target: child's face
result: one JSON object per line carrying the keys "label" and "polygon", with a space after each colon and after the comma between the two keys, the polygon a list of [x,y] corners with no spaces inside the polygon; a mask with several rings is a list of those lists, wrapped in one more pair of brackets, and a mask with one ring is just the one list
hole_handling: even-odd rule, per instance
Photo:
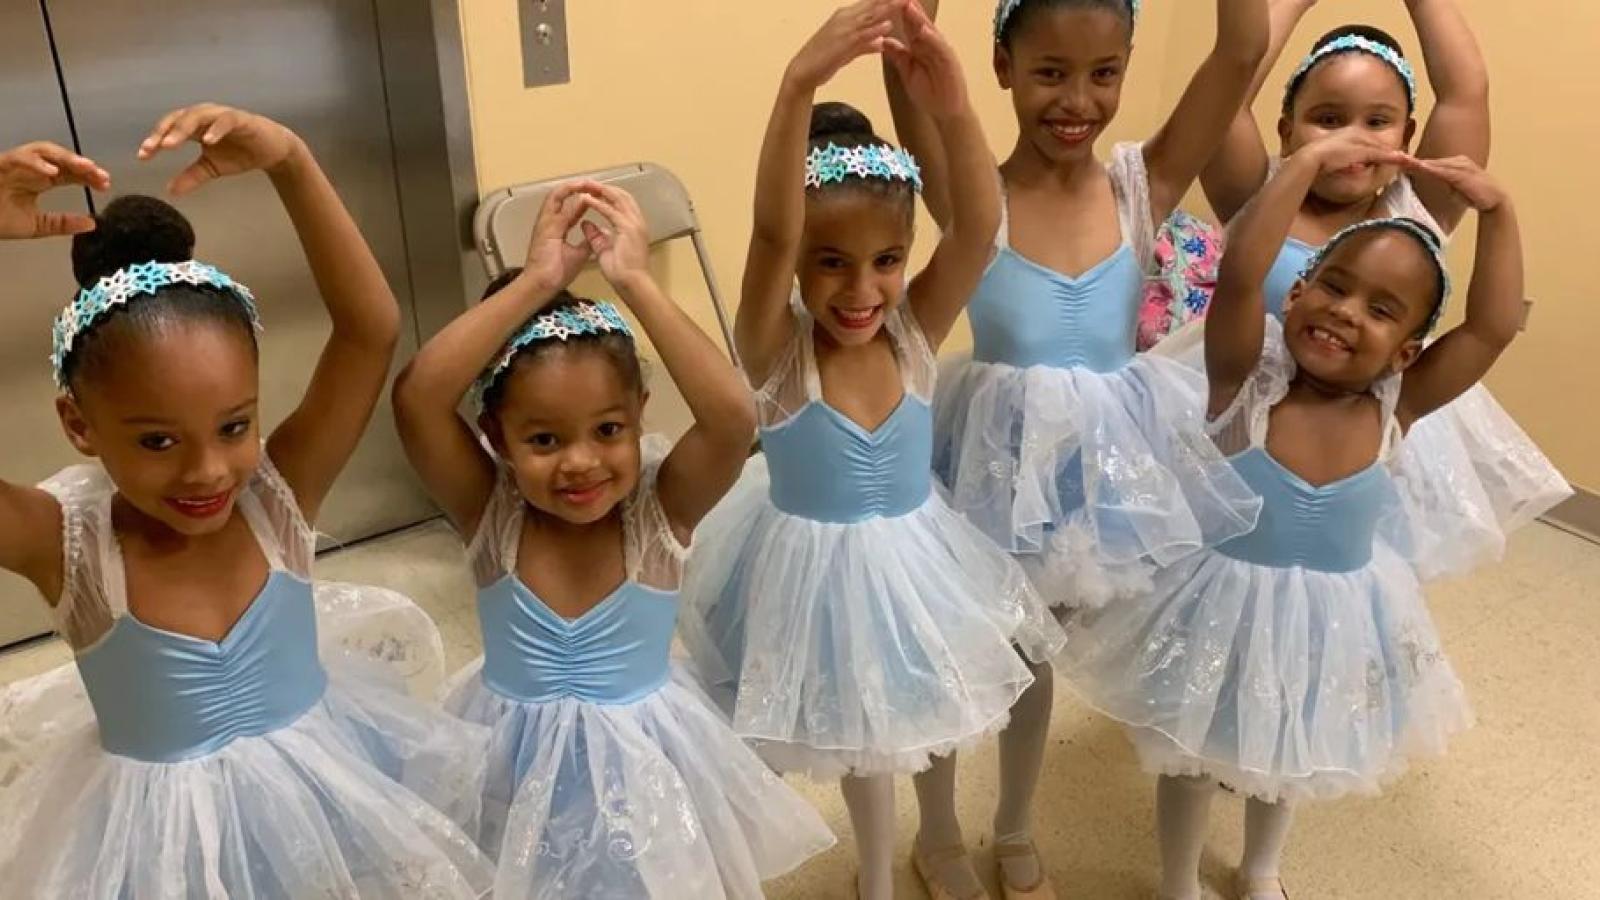
{"label": "child's face", "polygon": [[1320,382],[1354,391],[1365,391],[1380,378],[1406,369],[1422,349],[1419,333],[1431,313],[1438,282],[1433,263],[1415,239],[1388,229],[1359,233],[1339,244],[1307,282],[1301,282],[1290,292],[1285,321],[1285,340],[1298,366]]}
{"label": "child's face", "polygon": [[1001,88],[1011,91],[1021,139],[1030,143],[1043,158],[1053,164],[1079,162],[1092,156],[1094,143],[1117,114],[1132,43],[1128,20],[1111,9],[1062,7],[1034,11],[1021,28],[1014,29],[1009,48],[996,46],[994,64]]}
{"label": "child's face", "polygon": [[217,532],[230,520],[238,494],[259,469],[258,361],[247,335],[209,322],[175,322],[159,331],[119,340],[114,362],[79,386],[75,395],[58,399],[58,411],[69,439],[81,453],[99,458],[124,500],[142,514],[178,534],[193,537]]}
{"label": "child's face", "polygon": [[495,416],[479,420],[497,451],[511,466],[519,492],[533,507],[573,525],[588,525],[602,520],[635,489],[639,477],[644,395],[628,384],[605,353],[592,349],[559,350],[515,366],[507,375],[502,402]]}
{"label": "child's face", "polygon": [[[1308,144],[1347,130],[1355,130],[1391,149],[1402,150],[1409,146],[1416,125],[1407,112],[1407,92],[1403,81],[1391,66],[1370,54],[1353,52],[1336,55],[1317,65],[1306,78],[1296,96],[1291,116],[1279,121],[1282,155],[1287,157]],[[1342,206],[1374,198],[1396,177],[1397,169],[1393,166],[1359,167],[1318,177],[1311,192],[1322,200]]]}
{"label": "child's face", "polygon": [[911,216],[901,203],[864,191],[834,191],[808,198],[805,227],[797,270],[802,300],[809,313],[837,345],[859,346],[872,340],[882,326],[886,315],[903,299],[906,281],[905,268],[913,232]]}

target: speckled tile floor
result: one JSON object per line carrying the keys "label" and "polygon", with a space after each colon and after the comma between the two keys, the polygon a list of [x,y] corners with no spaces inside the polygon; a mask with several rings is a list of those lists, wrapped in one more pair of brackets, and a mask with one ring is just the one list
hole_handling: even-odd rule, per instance
{"label": "speckled tile floor", "polygon": [[[1295,898],[1536,898],[1554,900],[1600,897],[1600,857],[1594,811],[1600,808],[1600,770],[1589,756],[1600,742],[1600,547],[1541,524],[1518,534],[1504,563],[1431,591],[1432,605],[1445,645],[1476,706],[1478,726],[1456,741],[1447,757],[1417,767],[1382,798],[1307,805],[1301,810],[1286,861],[1286,880]],[[1065,689],[1058,690],[1053,735],[1038,803],[1036,836],[1061,898],[1153,898],[1156,854],[1152,823],[1153,783],[1137,771],[1132,752],[1116,727],[1092,713]],[[451,668],[465,664],[480,652],[476,617],[459,543],[437,522],[328,555],[319,564],[322,577],[382,584],[406,591],[437,620]],[[834,784],[794,783],[819,806],[841,839],[838,847],[767,887],[776,900],[830,900],[852,896],[853,852],[847,817]],[[990,876],[987,824],[996,787],[993,745],[961,760],[960,807],[981,870]],[[1216,804],[1205,866],[1211,884],[1222,887],[1241,846],[1241,802],[1224,798]],[[0,657],[0,683],[22,677],[68,660],[57,642],[44,642]],[[915,826],[914,797],[907,780],[900,788],[901,843],[898,897],[924,897],[905,861]]]}

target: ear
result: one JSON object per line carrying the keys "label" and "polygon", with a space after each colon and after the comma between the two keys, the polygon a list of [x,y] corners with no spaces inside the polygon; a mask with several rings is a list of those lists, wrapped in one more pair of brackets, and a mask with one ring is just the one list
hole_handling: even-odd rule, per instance
{"label": "ear", "polygon": [[477,424],[494,451],[498,455],[503,459],[507,458],[506,445],[502,427],[498,417],[485,410],[478,415]]}
{"label": "ear", "polygon": [[1424,340],[1419,337],[1412,337],[1403,342],[1391,360],[1390,369],[1392,374],[1398,374],[1402,373],[1415,363],[1420,356],[1424,348]]}
{"label": "ear", "polygon": [[1284,305],[1284,313],[1286,316],[1288,312],[1305,292],[1306,286],[1306,282],[1304,278],[1299,278],[1293,285],[1285,298]]}
{"label": "ear", "polygon": [[1404,147],[1409,153],[1418,128],[1418,122],[1414,116],[1408,119],[1404,135]]}
{"label": "ear", "polygon": [[68,440],[79,453],[89,457],[98,457],[92,438],[92,432],[87,420],[77,402],[68,394],[61,394],[56,401],[56,409],[65,434]]}
{"label": "ear", "polygon": [[1287,158],[1290,154],[1289,145],[1292,134],[1292,120],[1287,116],[1281,115],[1277,124],[1277,131],[1280,141],[1280,147],[1279,156]]}
{"label": "ear", "polygon": [[1003,90],[1008,90],[1012,89],[1011,74],[1011,67],[1012,63],[1009,51],[1001,43],[995,42],[992,63],[999,87]]}

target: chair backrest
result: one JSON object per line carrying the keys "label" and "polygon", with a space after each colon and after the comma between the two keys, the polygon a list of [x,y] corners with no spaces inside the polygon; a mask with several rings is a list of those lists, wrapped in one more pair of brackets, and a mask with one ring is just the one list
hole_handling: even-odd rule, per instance
{"label": "chair backrest", "polygon": [[[580,178],[591,179],[623,188],[633,196],[645,213],[652,245],[694,235],[701,231],[692,202],[681,181],[667,169],[651,163],[636,163],[539,181],[502,189],[487,196],[478,207],[474,222],[474,234],[480,255],[492,278],[522,261],[540,211],[549,193],[561,183]],[[575,243],[582,235],[574,235]]]}
{"label": "chair backrest", "polygon": [[[671,171],[652,163],[633,163],[504,188],[487,196],[479,205],[474,218],[474,238],[480,256],[491,279],[523,261],[539,212],[551,190],[564,182],[584,178],[614,185],[628,191],[642,208],[653,245],[684,238],[692,241],[727,351],[737,365],[731,321],[727,313],[692,202],[684,185]],[[580,244],[584,236],[575,228],[568,240]],[[584,218],[602,224],[593,211]]]}

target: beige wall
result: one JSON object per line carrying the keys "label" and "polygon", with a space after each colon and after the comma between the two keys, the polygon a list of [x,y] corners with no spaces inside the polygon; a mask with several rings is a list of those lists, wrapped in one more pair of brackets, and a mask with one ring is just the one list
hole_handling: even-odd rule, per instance
{"label": "beige wall", "polygon": [[[734,3],[729,0],[570,0],[572,84],[533,90],[522,89],[516,0],[461,0],[480,186],[484,190],[635,159],[659,162],[682,177],[697,203],[724,291],[734,303],[748,234],[755,158],[778,79],[791,54],[834,8],[827,0]],[[1600,251],[1581,247],[1568,233],[1600,196],[1600,175],[1577,160],[1600,143],[1600,84],[1586,67],[1600,56],[1600,3],[1461,1],[1482,39],[1494,75],[1495,169],[1517,190],[1529,254],[1529,293],[1539,300],[1529,331],[1491,376],[1494,391],[1575,482],[1600,490],[1600,355],[1589,346],[1600,331],[1600,304],[1589,301],[1586,258]],[[1214,33],[1212,3],[1146,3],[1124,107],[1110,135],[1116,139],[1147,137],[1179,94]],[[988,0],[946,0],[941,22],[967,66],[976,102],[998,153],[1006,152],[1016,133],[1008,96],[995,87],[989,64],[992,5]],[[1312,11],[1257,108],[1270,128],[1278,87],[1314,35],[1345,21],[1364,21],[1391,30],[1415,57],[1417,43],[1398,0],[1337,0]],[[849,67],[821,96],[861,106],[885,134],[891,130],[875,60]],[[692,254],[673,252],[661,261],[663,278],[709,328],[712,320]],[[1470,260],[1470,224],[1454,254],[1463,275]]]}

